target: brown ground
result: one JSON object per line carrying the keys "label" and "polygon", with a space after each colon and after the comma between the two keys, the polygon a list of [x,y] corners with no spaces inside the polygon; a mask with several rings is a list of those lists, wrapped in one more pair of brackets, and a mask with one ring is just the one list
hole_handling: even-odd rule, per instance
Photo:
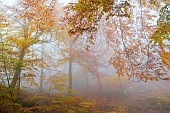
{"label": "brown ground", "polygon": [[103,89],[102,89],[104,93],[98,93],[94,90],[88,94],[90,99],[95,101],[99,110],[95,112],[97,113],[112,113],[116,112],[117,113],[170,113],[170,81],[162,82],[148,83],[132,83],[124,79],[119,80],[118,78],[111,80],[109,77],[109,80],[103,80],[102,83]]}

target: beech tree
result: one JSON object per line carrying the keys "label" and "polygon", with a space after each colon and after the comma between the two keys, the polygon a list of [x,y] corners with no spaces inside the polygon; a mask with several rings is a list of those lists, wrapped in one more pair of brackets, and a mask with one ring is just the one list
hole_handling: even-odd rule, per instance
{"label": "beech tree", "polygon": [[[53,35],[53,34],[56,29],[57,18],[56,17],[56,8],[55,6],[57,2],[56,0],[49,1],[47,0],[33,0],[35,1],[29,0],[22,0],[20,4],[16,7],[11,7],[10,10],[13,14],[6,14],[9,19],[9,21],[8,34],[4,36],[4,41],[8,44],[11,49],[13,56],[15,56],[16,60],[14,67],[12,68],[13,70],[14,68],[12,81],[10,85],[11,88],[15,88],[21,74],[21,72],[25,67],[25,69],[29,69],[31,68],[25,65],[32,64],[34,64],[31,62],[36,62],[39,60],[35,57],[35,53],[29,51],[34,44],[40,44],[45,42],[45,38],[46,40],[50,39],[43,36],[49,36]],[[28,74],[29,77],[33,74]]]}
{"label": "beech tree", "polygon": [[[161,50],[160,56],[161,56],[163,63],[168,67],[166,68],[170,69],[170,56],[169,58],[170,54],[170,44],[168,43],[170,40],[170,4],[167,4],[163,7],[162,7],[159,13],[159,19],[157,20],[158,26],[157,30],[155,31],[151,37],[151,38],[156,46],[157,43],[160,46]],[[169,78],[164,78],[167,79]]]}
{"label": "beech tree", "polygon": [[[104,67],[105,65],[102,64],[98,59],[104,54],[102,53],[106,53],[105,51],[101,51],[96,45],[96,48],[92,48],[91,50],[87,51],[85,51],[89,49],[88,46],[86,46],[83,39],[80,39],[81,36],[76,35],[70,36],[69,37],[68,31],[69,31],[71,27],[62,21],[61,27],[64,28],[57,31],[57,35],[59,38],[57,39],[59,44],[63,42],[65,44],[60,44],[62,45],[57,48],[60,48],[60,57],[61,57],[53,66],[56,68],[62,65],[64,65],[68,64],[68,75],[69,77],[68,90],[69,88],[68,93],[70,96],[73,89],[74,90],[73,86],[74,82],[74,77],[78,77],[83,78],[82,75],[86,76],[86,80],[87,80],[88,74],[87,75],[88,71],[97,81],[98,86],[97,89],[101,92],[102,92],[102,88],[100,75],[102,75],[102,73],[98,71],[99,66],[100,67]],[[72,70],[81,69],[82,72],[75,75],[76,74],[72,72],[74,71]],[[83,71],[83,70],[87,70],[85,74]],[[63,75],[66,75],[66,73],[64,74],[63,72]],[[88,82],[88,81],[85,82],[89,83]],[[93,43],[92,41],[91,44]],[[85,48],[86,50],[83,49]]]}
{"label": "beech tree", "polygon": [[[161,2],[156,0],[144,0],[132,1],[134,0],[127,1],[123,1],[119,3],[116,1],[108,0],[102,1],[104,0],[95,0],[97,1],[89,0],[80,0],[76,3],[71,3],[66,7],[65,18],[67,23],[73,28],[69,31],[70,35],[85,35],[87,44],[87,50],[94,44],[94,40],[98,38],[97,34],[101,28],[102,29],[102,33],[104,37],[108,40],[108,44],[113,48],[113,53],[114,53],[109,62],[117,69],[117,73],[121,76],[126,75],[133,81],[142,81],[163,79],[167,80],[166,76],[167,74],[169,63],[168,64],[169,59],[167,51],[165,52],[162,48],[169,51],[169,45],[167,44],[163,48],[162,45],[162,39],[156,36],[164,36],[168,37],[169,35],[168,23],[158,26],[151,24],[155,22],[151,19],[157,20],[154,18],[157,17],[156,13],[158,9],[162,7],[161,3],[167,3],[167,1],[163,1]],[[162,15],[168,15],[168,9],[165,14],[165,10],[170,5],[166,5],[160,12],[160,17],[159,21],[166,17]],[[154,45],[158,42],[161,42],[161,45]],[[155,43],[151,41],[154,39]],[[76,17],[78,19],[72,19]],[[152,20],[152,23],[148,22]]]}

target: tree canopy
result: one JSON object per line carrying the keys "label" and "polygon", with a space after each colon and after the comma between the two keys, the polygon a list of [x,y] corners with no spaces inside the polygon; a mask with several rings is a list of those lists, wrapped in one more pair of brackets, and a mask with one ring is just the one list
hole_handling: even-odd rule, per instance
{"label": "tree canopy", "polygon": [[[133,81],[138,81],[142,80],[145,81],[150,80],[167,79],[169,78],[161,78],[166,75],[169,67],[169,42],[163,45],[169,37],[170,30],[169,27],[169,2],[165,1],[160,2],[156,0],[141,0],[135,1],[131,0],[127,1],[102,0],[90,0],[86,1],[84,0],[80,0],[76,3],[72,3],[66,7],[66,16],[65,18],[67,22],[71,27],[71,30],[68,32],[72,35],[78,34],[79,35],[84,35],[87,37],[86,40],[87,45],[85,49],[89,50],[90,46],[94,45],[97,38],[99,38],[98,32],[102,32],[102,36],[104,36],[110,45],[113,49],[113,56],[110,60],[110,63],[117,69],[117,73],[122,76],[124,75],[128,75],[129,79],[133,78]],[[151,24],[156,21],[157,13],[159,14],[159,19],[157,20],[158,26]]]}

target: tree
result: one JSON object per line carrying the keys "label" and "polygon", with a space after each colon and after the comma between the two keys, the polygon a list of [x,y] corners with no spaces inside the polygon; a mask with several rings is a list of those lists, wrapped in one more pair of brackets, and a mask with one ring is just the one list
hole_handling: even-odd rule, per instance
{"label": "tree", "polygon": [[[9,15],[8,17],[9,17],[11,21],[10,32],[6,35],[5,39],[10,46],[11,47],[13,47],[12,52],[16,51],[15,57],[17,58],[17,62],[15,62],[14,72],[13,77],[11,84],[11,88],[15,88],[21,74],[22,69],[27,66],[24,65],[31,63],[28,61],[36,61],[36,59],[34,60],[28,60],[25,58],[29,58],[30,53],[31,55],[30,48],[31,46],[38,43],[44,43],[44,40],[42,40],[42,37],[49,34],[53,34],[53,33],[55,29],[57,20],[56,17],[56,9],[55,4],[58,2],[55,0],[53,0],[50,2],[46,0],[34,0],[36,1],[28,0],[22,0],[20,5],[16,8],[11,8],[12,13],[13,11],[13,16]],[[50,38],[46,38],[46,40],[48,39]]]}
{"label": "tree", "polygon": [[[159,17],[160,16],[158,20],[157,21],[158,27],[156,31],[155,31],[151,37],[151,38],[155,45],[156,45],[156,44],[160,46],[161,49],[160,54],[161,57],[163,62],[167,67],[169,70],[170,68],[170,56],[169,58],[170,52],[170,48],[169,50],[170,44],[168,43],[166,43],[170,41],[170,7],[169,9],[170,5],[170,4],[167,4],[163,7],[162,7],[159,13]],[[170,78],[164,78],[165,80],[169,80]]]}
{"label": "tree", "polygon": [[[87,37],[87,41],[88,47],[93,44],[94,39],[98,38],[97,34],[99,31],[99,29],[102,29],[104,35],[107,39],[110,45],[113,49],[114,53],[113,57],[110,59],[110,63],[117,69],[117,73],[121,76],[126,75],[134,81],[137,81],[144,80],[142,81],[164,79],[161,77],[166,76],[167,72],[166,66],[160,57],[159,52],[162,49],[158,46],[155,46],[151,41],[150,35],[153,33],[156,27],[151,25],[148,21],[153,18],[158,17],[156,15],[151,13],[151,11],[157,11],[157,8],[161,7],[160,2],[156,0],[138,0],[138,5],[135,5],[133,0],[117,3],[113,1],[109,0],[106,1],[100,0],[95,1],[91,0],[86,1],[81,0],[76,3],[72,3],[66,7],[66,21],[72,28],[69,33],[72,35],[82,35]],[[72,18],[77,18],[76,20]],[[142,8],[146,8],[145,10]],[[168,32],[170,31],[165,31]]]}

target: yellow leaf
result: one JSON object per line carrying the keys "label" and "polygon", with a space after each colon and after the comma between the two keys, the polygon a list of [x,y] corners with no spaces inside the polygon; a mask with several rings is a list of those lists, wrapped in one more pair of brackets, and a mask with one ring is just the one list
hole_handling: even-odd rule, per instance
{"label": "yellow leaf", "polygon": [[70,110],[66,113],[77,113],[73,110]]}

